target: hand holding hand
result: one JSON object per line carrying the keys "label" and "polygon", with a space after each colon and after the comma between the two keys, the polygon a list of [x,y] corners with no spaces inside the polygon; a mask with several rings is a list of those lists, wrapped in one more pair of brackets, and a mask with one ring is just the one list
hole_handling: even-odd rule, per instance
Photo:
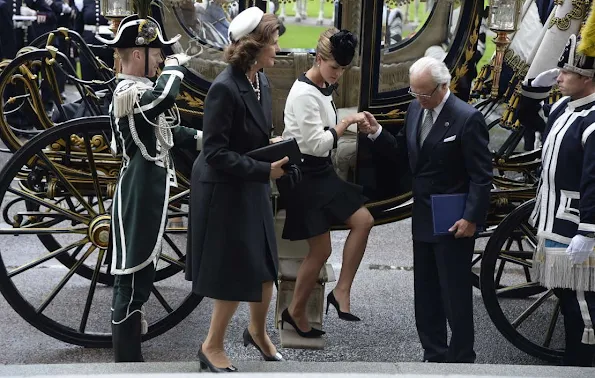
{"label": "hand holding hand", "polygon": [[167,57],[165,60],[165,66],[183,66],[188,63],[191,58],[186,54],[184,53],[179,53]]}
{"label": "hand holding hand", "polygon": [[372,114],[366,111],[363,112],[363,113],[365,117],[366,121],[359,125],[359,131],[365,134],[373,134],[377,132],[379,127],[379,124],[375,118]]}
{"label": "hand holding hand", "polygon": [[282,159],[271,163],[271,167],[270,178],[273,179],[277,179],[284,175],[285,173],[284,168],[283,170],[282,166],[289,162],[289,156],[288,158],[287,156]]}
{"label": "hand holding hand", "polygon": [[536,87],[550,87],[557,83],[557,78],[560,72],[559,68],[554,68],[543,72],[536,76],[535,79],[531,82],[531,86]]}
{"label": "hand holding hand", "polygon": [[455,232],[455,238],[460,238],[471,237],[475,235],[476,229],[476,224],[468,221],[464,219],[460,219],[447,231],[451,232]]}
{"label": "hand holding hand", "polygon": [[595,245],[595,239],[593,238],[587,237],[579,234],[574,236],[566,250],[568,257],[573,264],[581,264],[586,261],[593,252]]}
{"label": "hand holding hand", "polygon": [[364,122],[367,121],[363,112],[359,112],[361,113],[357,113],[352,116],[353,118],[351,123],[356,123],[359,125]]}

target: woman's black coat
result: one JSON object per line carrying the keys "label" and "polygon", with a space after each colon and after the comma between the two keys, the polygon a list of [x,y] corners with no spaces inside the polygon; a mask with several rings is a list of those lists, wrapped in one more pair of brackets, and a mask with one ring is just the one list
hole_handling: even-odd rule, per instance
{"label": "woman's black coat", "polygon": [[244,154],[268,144],[272,127],[272,105],[269,85],[265,75],[258,72],[261,92],[260,104],[251,84],[243,72],[229,65],[213,82],[205,100],[203,132],[203,148],[192,169],[186,269],[186,279],[193,281],[193,292],[199,295],[216,299],[235,301],[261,301],[262,283],[277,279],[278,260],[270,193],[270,163],[257,161]]}

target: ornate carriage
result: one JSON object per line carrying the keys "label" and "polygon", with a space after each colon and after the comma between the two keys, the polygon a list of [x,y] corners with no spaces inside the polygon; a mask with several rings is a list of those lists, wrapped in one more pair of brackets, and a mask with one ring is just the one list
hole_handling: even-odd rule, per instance
{"label": "ornate carriage", "polygon": [[[0,229],[0,290],[11,306],[28,322],[46,334],[66,342],[89,347],[110,347],[111,339],[108,321],[111,277],[110,207],[121,160],[109,152],[111,128],[105,110],[115,86],[113,71],[99,60],[76,32],[61,29],[41,37],[19,52],[16,58],[0,65],[0,136],[12,155],[0,174],[0,195],[3,223]],[[399,38],[394,37],[399,8],[410,3],[405,0],[341,0],[333,2],[334,25],[361,35],[361,46],[352,66],[343,75],[335,101],[341,112],[368,109],[392,133],[402,128],[406,109],[412,99],[408,92],[408,68],[416,59],[438,49],[452,73],[451,92],[468,98],[474,76],[474,57],[484,5],[482,0],[426,0],[425,22],[418,25],[403,25]],[[495,178],[488,230],[481,236],[490,242],[479,241],[475,264],[481,263],[481,277],[474,273],[491,317],[500,331],[521,350],[544,359],[558,359],[562,352],[550,344],[559,311],[549,292],[532,281],[529,271],[535,240],[534,232],[525,222],[535,192],[533,170],[540,164],[534,153],[514,153],[520,132],[514,130],[498,140],[510,153],[495,153],[494,166],[499,175]],[[189,284],[183,279],[189,175],[195,156],[183,151],[175,151],[179,187],[170,194],[169,223],[164,236],[164,245],[148,311],[149,327],[145,340],[162,334],[186,317],[202,300],[191,293]],[[176,0],[152,11],[167,35],[182,34],[181,48],[202,45],[203,53],[191,60],[177,103],[185,125],[201,128],[204,100],[211,81],[226,67],[222,59],[225,34],[218,29],[227,20],[207,21],[192,0]],[[377,225],[410,217],[412,200],[407,162],[396,164],[378,159],[368,141],[353,130],[342,139],[332,157],[339,176],[362,185]],[[272,85],[274,127],[278,134],[283,130],[283,105],[294,79],[313,64],[314,51],[283,46],[274,67],[266,72]],[[74,49],[92,61],[101,80],[88,83],[77,78],[75,67],[64,51]],[[542,328],[531,326],[527,332],[519,327],[538,306],[544,305],[554,316],[542,343]],[[55,270],[48,272],[46,293],[30,290],[31,268],[56,260]],[[68,76],[81,98],[66,105],[55,82],[56,74]],[[515,319],[505,310],[507,301],[527,301],[529,308]],[[31,246],[32,251],[16,256],[9,252],[14,244]],[[44,109],[42,96],[51,96],[55,114],[50,117]],[[205,4],[220,7],[230,18],[229,3],[210,1]],[[73,319],[63,309],[80,308],[80,318]],[[477,106],[491,110],[492,100],[482,100]],[[250,0],[240,0],[239,10],[254,4]],[[60,49],[53,46],[54,40],[60,40]],[[255,4],[265,9],[264,1]]]}

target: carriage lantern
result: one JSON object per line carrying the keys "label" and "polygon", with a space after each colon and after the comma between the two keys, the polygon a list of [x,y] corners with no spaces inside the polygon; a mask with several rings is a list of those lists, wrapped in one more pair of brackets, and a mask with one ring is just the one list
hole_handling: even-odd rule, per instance
{"label": "carriage lantern", "polygon": [[[101,12],[103,16],[109,20],[111,25],[111,30],[115,35],[121,20],[125,17],[131,15],[133,7],[132,0],[100,0],[101,6]],[[120,60],[118,55],[114,50],[114,69],[116,73],[120,73]]]}
{"label": "carriage lantern", "polygon": [[132,0],[101,0],[101,5],[102,15],[107,18],[111,20],[120,19],[132,14]]}
{"label": "carriage lantern", "polygon": [[496,46],[496,55],[493,64],[493,78],[491,95],[495,98],[498,94],[499,81],[502,68],[504,54],[507,47],[510,43],[510,39],[508,38],[508,34],[516,31],[520,15],[521,0],[490,0],[489,23],[489,29],[496,33],[496,38],[493,39]]}

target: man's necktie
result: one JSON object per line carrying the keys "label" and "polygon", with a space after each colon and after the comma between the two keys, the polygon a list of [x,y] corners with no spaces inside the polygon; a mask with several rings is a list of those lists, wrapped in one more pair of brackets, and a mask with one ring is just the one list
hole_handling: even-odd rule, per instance
{"label": "man's necktie", "polygon": [[433,120],[431,110],[427,109],[424,109],[424,118],[421,127],[419,137],[419,147],[421,148],[433,125]]}

